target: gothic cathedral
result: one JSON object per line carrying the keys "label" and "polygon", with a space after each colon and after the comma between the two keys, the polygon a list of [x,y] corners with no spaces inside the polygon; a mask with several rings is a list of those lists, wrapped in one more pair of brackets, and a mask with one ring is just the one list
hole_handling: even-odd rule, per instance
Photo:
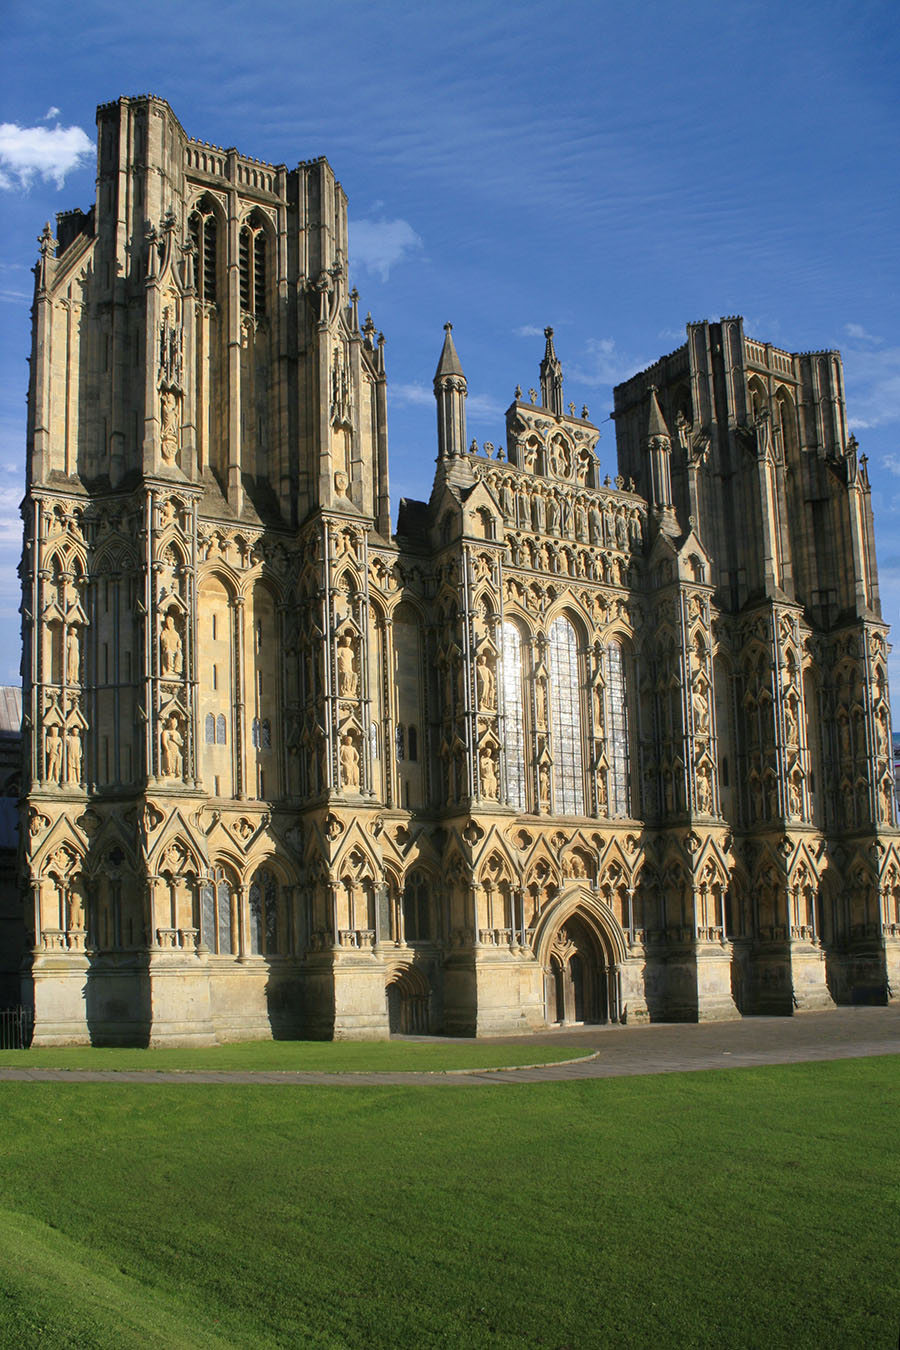
{"label": "gothic cathedral", "polygon": [[100,106],[96,206],[63,214],[41,237],[33,313],[23,585],[25,773],[22,861],[31,934],[35,1043],[204,1044],[251,1037],[377,1038],[395,1031],[495,1036],[569,1023],[730,1018],[900,997],[900,854],[891,775],[886,628],[880,616],[867,464],[848,432],[838,353],[791,354],[745,335],[740,317],[688,324],[685,344],[615,389],[618,475],[603,477],[595,453],[599,430],[569,403],[550,328],[537,385],[507,410],[504,446],[467,443],[465,377],[448,323],[435,375],[438,463],[430,502],[403,501],[391,534],[384,341],[348,286],[347,199],[324,158],[286,170],[188,138],[165,101],[143,96]]}

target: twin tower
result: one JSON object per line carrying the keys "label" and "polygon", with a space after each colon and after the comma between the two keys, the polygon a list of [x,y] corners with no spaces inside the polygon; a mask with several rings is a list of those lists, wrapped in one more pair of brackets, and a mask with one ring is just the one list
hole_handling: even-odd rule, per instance
{"label": "twin tower", "polygon": [[838,354],[791,354],[745,336],[739,317],[688,325],[686,343],[615,390],[618,473],[600,469],[596,426],[563,402],[563,375],[549,328],[538,385],[506,412],[505,446],[467,444],[465,378],[448,324],[435,380],[439,460],[430,502],[404,501],[391,534],[384,341],[348,286],[346,197],[324,158],[287,170],[188,138],[165,101],[145,96],[100,107],[96,206],[62,215],[41,237],[34,296],[23,583],[26,762],[22,871],[31,948],[23,979],[35,1009],[35,1043],[203,1043],[260,1036],[380,1037],[392,1030],[492,1035],[576,1022],[719,1018],[893,998],[900,992],[900,862],[891,776],[885,628],[879,607],[866,462],[848,431]]}

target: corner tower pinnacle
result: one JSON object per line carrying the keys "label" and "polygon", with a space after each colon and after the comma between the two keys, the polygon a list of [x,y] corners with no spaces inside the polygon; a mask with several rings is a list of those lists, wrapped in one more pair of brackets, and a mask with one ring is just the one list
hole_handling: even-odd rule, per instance
{"label": "corner tower pinnacle", "polygon": [[449,322],[444,325],[445,339],[434,379],[434,390],[437,403],[438,429],[438,456],[440,460],[463,454],[466,448],[466,429],[465,402],[467,395],[467,382],[452,337],[452,326]]}
{"label": "corner tower pinnacle", "polygon": [[561,364],[556,354],[553,342],[553,327],[545,327],[544,332],[546,340],[545,353],[540,368],[541,404],[555,415],[561,417],[563,413],[563,378]]}

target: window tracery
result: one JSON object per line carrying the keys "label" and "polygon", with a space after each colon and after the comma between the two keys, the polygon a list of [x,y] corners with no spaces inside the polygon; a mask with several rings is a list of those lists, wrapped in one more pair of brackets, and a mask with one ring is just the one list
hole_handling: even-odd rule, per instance
{"label": "window tracery", "polygon": [[551,736],[555,809],[558,814],[584,814],[584,790],[581,703],[577,638],[574,628],[567,618],[559,616],[549,629],[549,649]]}

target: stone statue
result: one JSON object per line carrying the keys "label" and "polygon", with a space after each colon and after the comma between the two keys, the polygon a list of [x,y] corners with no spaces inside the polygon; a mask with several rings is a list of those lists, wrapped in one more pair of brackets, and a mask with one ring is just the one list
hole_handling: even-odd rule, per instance
{"label": "stone statue", "polygon": [[360,781],[359,755],[353,742],[353,738],[348,731],[341,737],[340,760],[343,785],[347,788],[358,789]]}
{"label": "stone statue", "polygon": [[486,652],[481,652],[477,660],[477,676],[479,703],[482,708],[493,709],[496,705],[496,681],[490,658]]}
{"label": "stone statue", "polygon": [[709,732],[709,716],[706,698],[702,686],[695,686],[692,692],[691,697],[694,719],[694,726],[695,734],[699,736],[706,736]]}
{"label": "stone statue", "polygon": [[550,808],[550,772],[548,764],[541,764],[539,772],[539,784],[540,806],[542,811],[548,812]]}
{"label": "stone statue", "polygon": [[798,727],[796,714],[792,703],[788,700],[785,704],[785,718],[786,740],[788,745],[795,746],[798,744]]}
{"label": "stone statue", "polygon": [[81,734],[80,729],[76,726],[71,726],[66,733],[66,782],[77,786],[81,781],[82,751]]}
{"label": "stone statue", "polygon": [[80,649],[78,631],[74,625],[68,627],[66,635],[66,676],[68,685],[77,684],[79,680],[80,664]]}
{"label": "stone statue", "polygon": [[535,683],[536,716],[537,726],[546,726],[546,686],[543,677],[538,677]]}
{"label": "stone statue", "polygon": [[341,697],[350,698],[356,697],[358,690],[359,679],[356,667],[356,658],[351,636],[345,633],[340,639],[337,651],[338,692]]}
{"label": "stone statue", "polygon": [[48,781],[59,784],[61,780],[62,754],[63,742],[60,736],[58,726],[54,724],[48,728],[46,742],[46,777]]}
{"label": "stone statue", "polygon": [[183,739],[179,729],[177,716],[173,713],[169,717],[161,735],[163,758],[163,773],[165,777],[177,778],[182,776],[183,770]]}
{"label": "stone statue", "polygon": [[174,616],[170,613],[166,616],[160,638],[160,646],[162,658],[162,675],[167,676],[173,676],[181,674],[183,667],[183,652],[181,636],[176,629]]}
{"label": "stone statue", "polygon": [[698,809],[703,814],[708,814],[711,809],[711,792],[708,768],[704,765],[697,770],[697,791]]}
{"label": "stone statue", "polygon": [[481,763],[481,776],[483,795],[488,798],[497,799],[499,784],[493,753],[487,748],[482,754]]}
{"label": "stone statue", "polygon": [[177,458],[179,434],[179,410],[177,397],[173,391],[167,389],[163,394],[161,400],[161,454],[165,464],[173,464]]}

